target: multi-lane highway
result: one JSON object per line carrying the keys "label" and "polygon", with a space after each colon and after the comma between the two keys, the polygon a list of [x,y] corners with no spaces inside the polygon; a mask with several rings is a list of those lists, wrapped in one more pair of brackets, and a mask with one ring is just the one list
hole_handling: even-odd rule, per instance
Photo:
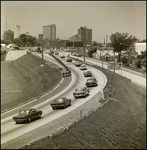
{"label": "multi-lane highway", "polygon": [[[146,88],[146,77],[141,73],[134,71],[124,68],[121,69],[123,70],[115,70],[115,72],[116,73],[125,77],[131,79],[132,82],[144,88]],[[86,57],[85,60],[85,61],[94,65],[96,65],[102,67],[102,61],[101,61],[94,59]],[[104,62],[103,63],[103,68],[107,69],[108,63]],[[71,56],[69,57],[77,58],[76,56],[69,55]],[[80,58],[79,56],[78,59],[81,60],[83,60],[83,57]],[[110,71],[114,71],[114,70],[110,70]],[[66,53],[68,53],[67,51]]]}
{"label": "multi-lane highway", "polygon": [[[68,66],[71,70],[72,74],[72,79],[70,84],[64,89],[60,92],[57,89],[56,94],[57,95],[51,96],[46,95],[34,100],[35,102],[36,103],[31,102],[9,111],[2,114],[1,115],[2,120],[1,121],[1,143],[2,145],[10,141],[11,141],[12,144],[13,139],[16,143],[20,136],[22,140],[23,136],[32,131],[37,131],[34,129],[39,129],[41,126],[46,125],[59,118],[65,115],[74,110],[80,106],[84,105],[84,104],[92,99],[97,93],[103,89],[107,82],[106,76],[101,72],[99,70],[95,69],[92,67],[87,65],[87,69],[91,71],[98,81],[98,85],[99,86],[90,88],[90,94],[88,97],[84,98],[79,98],[75,99],[73,96],[73,92],[76,88],[80,86],[84,86],[87,78],[83,77],[83,72],[79,68],[74,65],[74,60],[71,62],[66,62],[65,58],[60,58],[61,54],[66,56],[70,53],[66,52],[60,52],[56,57],[63,61],[64,64]],[[12,118],[19,109],[32,107],[32,106],[37,109],[43,110],[43,114],[41,119],[31,122],[32,123],[16,124],[12,119]],[[122,69],[124,70],[115,70],[115,74],[116,73],[131,79],[132,81],[133,82],[145,88],[146,88],[146,78],[142,76],[142,74],[137,73],[132,71],[132,72],[124,68]],[[64,109],[54,110],[50,107],[50,103],[53,99],[58,98],[63,96],[65,96],[72,99],[72,104],[71,106]],[[89,58],[86,57],[86,62],[95,65],[102,66],[102,62]],[[46,62],[51,61],[52,63],[56,63],[58,64],[50,55],[46,54],[44,54],[44,58]],[[28,136],[26,142],[30,141],[34,141],[33,140],[31,136],[29,140]],[[41,58],[41,54],[34,53],[34,55]],[[103,65],[104,68],[107,68],[107,63],[104,62]],[[79,60],[83,60],[83,57],[78,57]],[[77,57],[69,55],[74,58],[78,58]],[[51,133],[48,130],[47,134]],[[69,80],[69,77],[66,78]],[[22,145],[25,144],[24,142]],[[109,70],[112,71],[114,70]],[[43,101],[41,100],[44,99]]]}
{"label": "multi-lane highway", "polygon": [[[28,108],[31,106],[30,103],[23,105],[17,108],[14,109],[16,110],[11,110],[2,114],[1,115],[3,119],[1,121],[1,144],[3,144],[11,140],[23,135],[52,121],[68,113],[73,110],[74,110],[81,105],[82,105],[88,101],[95,95],[104,88],[107,82],[107,80],[104,74],[98,70],[93,68],[94,67],[87,66],[87,69],[91,71],[93,75],[98,81],[98,85],[99,86],[90,88],[90,95],[85,98],[79,98],[75,99],[73,96],[73,92],[76,88],[80,86],[84,86],[86,82],[87,77],[86,79],[83,75],[83,72],[79,68],[74,65],[74,61],[72,62],[66,62],[64,58],[60,59],[71,69],[72,74],[72,78],[71,82],[62,92],[58,93],[58,90],[56,95],[50,98],[45,100],[44,102],[40,103],[41,99],[40,97],[39,100],[38,104],[35,103],[34,108],[42,110],[43,112],[42,118],[38,120],[31,122],[32,123],[16,124],[12,119],[12,118],[16,113],[16,111],[21,109],[22,108]],[[50,107],[50,103],[53,99],[61,97],[64,96],[72,99],[72,104],[71,106],[66,108],[67,109],[54,110]],[[44,59],[49,60],[55,63],[55,60],[47,54],[44,54]],[[6,113],[10,114],[12,115],[6,115]],[[8,117],[3,117],[3,116],[7,116]],[[67,52],[65,55],[67,56]],[[40,54],[37,55],[40,56]]]}

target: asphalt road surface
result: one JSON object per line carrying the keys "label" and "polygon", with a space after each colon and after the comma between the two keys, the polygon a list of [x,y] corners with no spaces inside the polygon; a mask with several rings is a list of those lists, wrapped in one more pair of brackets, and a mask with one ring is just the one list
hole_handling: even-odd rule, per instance
{"label": "asphalt road surface", "polygon": [[[93,75],[97,78],[99,84],[97,88],[90,88],[90,95],[87,97],[86,98],[74,99],[73,95],[73,91],[74,91],[76,87],[83,86],[84,86],[87,78],[84,78],[83,73],[79,68],[74,66],[74,61],[71,63],[67,62],[67,64],[70,68],[72,72],[72,80],[69,86],[66,88],[60,93],[57,92],[56,96],[52,97],[53,98],[48,99],[42,103],[38,103],[40,104],[34,106],[34,108],[42,110],[43,112],[42,118],[38,120],[32,122],[28,124],[15,124],[15,123],[12,119],[12,117],[16,114],[12,111],[16,112],[16,110],[19,110],[22,108],[20,107],[15,109],[15,110],[11,110],[11,114],[10,116],[6,118],[1,120],[1,144],[2,144],[20,136],[35,129],[48,123],[68,113],[76,108],[81,105],[90,100],[98,91],[102,90],[106,83],[106,79],[102,73],[96,69],[93,68],[89,66],[87,68],[92,71]],[[61,110],[54,110],[50,107],[50,103],[54,98],[58,98],[62,96],[65,96],[72,99],[72,105],[69,107],[65,109]],[[30,104],[30,103],[22,107],[28,108]],[[48,57],[50,58],[48,54],[45,55],[46,59]],[[39,101],[41,101],[41,98],[39,98]]]}

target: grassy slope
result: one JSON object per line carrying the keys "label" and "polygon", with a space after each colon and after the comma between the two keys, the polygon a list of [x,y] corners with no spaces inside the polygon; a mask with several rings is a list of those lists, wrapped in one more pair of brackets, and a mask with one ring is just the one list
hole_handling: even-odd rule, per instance
{"label": "grassy slope", "polygon": [[[97,110],[95,114],[90,115],[88,118],[83,120],[76,126],[74,126],[62,135],[55,137],[51,140],[45,138],[36,142],[29,146],[29,149],[87,149],[146,149],[146,100],[145,102],[146,96],[146,91],[138,86],[134,84],[128,79],[116,74],[115,77],[115,97],[113,96],[117,101],[111,100],[103,107]],[[108,72],[104,69],[102,70],[106,75],[108,79],[108,84],[112,82],[112,77],[113,77],[112,73]],[[108,98],[108,94],[104,92],[106,100]],[[100,71],[102,69],[98,67]]]}
{"label": "grassy slope", "polygon": [[[60,73],[58,69],[56,68],[51,67],[45,64],[43,67],[40,67],[42,60],[36,57],[29,53],[13,61],[12,61],[8,63],[4,63],[2,69],[2,87],[4,91],[15,90],[19,89],[21,91],[17,92],[2,92],[1,99],[1,111],[15,106],[28,100],[33,98],[48,90],[51,90],[61,79]],[[46,87],[45,89],[41,80],[45,78],[47,79]]]}

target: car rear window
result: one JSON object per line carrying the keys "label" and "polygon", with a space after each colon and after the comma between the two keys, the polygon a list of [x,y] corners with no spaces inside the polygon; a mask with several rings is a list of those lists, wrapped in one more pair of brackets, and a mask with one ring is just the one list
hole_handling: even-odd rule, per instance
{"label": "car rear window", "polygon": [[81,91],[85,90],[85,88],[78,88],[74,91]]}
{"label": "car rear window", "polygon": [[56,99],[58,100],[54,100],[57,102],[63,102],[63,99]]}

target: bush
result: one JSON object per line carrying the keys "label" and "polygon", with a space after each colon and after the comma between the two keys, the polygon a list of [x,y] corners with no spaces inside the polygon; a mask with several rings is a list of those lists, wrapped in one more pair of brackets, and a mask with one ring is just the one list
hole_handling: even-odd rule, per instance
{"label": "bush", "polygon": [[141,61],[139,60],[137,60],[136,65],[137,68],[141,68]]}

